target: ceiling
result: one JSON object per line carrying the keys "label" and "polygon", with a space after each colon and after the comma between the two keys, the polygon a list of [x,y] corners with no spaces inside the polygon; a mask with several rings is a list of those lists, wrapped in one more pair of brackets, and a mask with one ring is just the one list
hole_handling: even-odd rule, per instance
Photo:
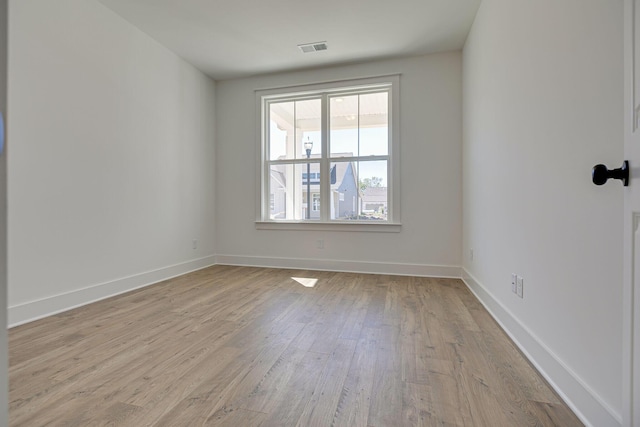
{"label": "ceiling", "polygon": [[[377,59],[424,54],[461,49],[463,45],[481,0],[324,0],[320,1],[298,0],[98,0],[103,4],[214,79],[225,79],[267,73],[366,61]],[[303,54],[296,45],[326,40],[329,50]]]}

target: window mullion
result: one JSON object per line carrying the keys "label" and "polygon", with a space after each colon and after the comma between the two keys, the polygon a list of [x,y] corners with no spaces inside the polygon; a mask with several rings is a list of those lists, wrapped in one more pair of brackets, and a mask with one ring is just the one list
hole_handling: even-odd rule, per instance
{"label": "window mullion", "polygon": [[270,218],[270,209],[267,208],[267,202],[270,198],[270,177],[271,165],[269,161],[270,159],[270,148],[271,142],[270,133],[268,130],[271,116],[270,115],[269,101],[263,100],[262,107],[262,116],[263,124],[261,127],[262,136],[264,143],[262,147],[261,160],[262,170],[261,197],[260,201],[261,219]]}
{"label": "window mullion", "polygon": [[321,221],[330,221],[330,205],[331,201],[330,180],[330,167],[327,159],[329,151],[328,146],[328,129],[329,123],[328,96],[325,92],[321,99],[321,159],[320,168],[321,172],[320,177],[320,191],[321,199],[320,207]]}

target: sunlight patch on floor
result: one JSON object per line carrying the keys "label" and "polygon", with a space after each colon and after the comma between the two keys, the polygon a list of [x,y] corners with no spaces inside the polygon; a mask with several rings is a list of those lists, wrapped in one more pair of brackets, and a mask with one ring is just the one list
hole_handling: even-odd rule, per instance
{"label": "sunlight patch on floor", "polygon": [[291,279],[308,288],[313,288],[316,284],[318,280],[319,279],[312,278],[308,278],[292,277]]}

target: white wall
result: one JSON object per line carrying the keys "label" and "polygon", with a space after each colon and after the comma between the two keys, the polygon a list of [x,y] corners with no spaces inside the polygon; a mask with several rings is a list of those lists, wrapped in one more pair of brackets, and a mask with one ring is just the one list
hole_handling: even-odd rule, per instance
{"label": "white wall", "polygon": [[[359,271],[417,274],[458,275],[461,261],[461,81],[461,52],[418,57],[217,82],[217,161],[216,166],[217,246],[218,262],[227,263]],[[344,79],[390,74],[401,73],[400,111],[402,228],[400,233],[260,230],[255,228],[256,208],[256,160],[259,155],[259,142],[256,133],[256,105],[255,90]],[[324,249],[316,249],[316,239],[324,239]]]}
{"label": "white wall", "polygon": [[[590,170],[597,162],[618,168],[622,162],[622,1],[603,0],[543,0],[535,1],[483,0],[463,53],[464,133],[464,229],[463,258],[469,284],[534,361],[564,395],[583,419],[596,426],[619,425],[621,410],[621,381],[622,187],[617,181],[598,188],[591,183]],[[524,299],[520,299],[510,291],[510,273],[517,273],[524,278]],[[475,255],[473,262],[467,257],[472,247]]]}
{"label": "white wall", "polygon": [[[9,323],[17,323],[191,270],[214,262],[214,158],[215,83],[146,35],[94,0],[11,0],[9,14],[9,135],[13,143],[8,176],[9,230]],[[192,249],[192,239],[198,239],[198,249]]]}

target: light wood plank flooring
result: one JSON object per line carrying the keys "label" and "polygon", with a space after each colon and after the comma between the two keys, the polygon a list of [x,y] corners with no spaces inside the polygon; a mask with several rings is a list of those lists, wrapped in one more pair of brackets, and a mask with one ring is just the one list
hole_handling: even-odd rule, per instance
{"label": "light wood plank flooring", "polygon": [[[400,426],[577,426],[581,423],[523,357],[460,280],[221,266],[215,266],[10,330],[10,422],[12,426],[203,426],[352,426],[375,427]],[[317,279],[316,287],[306,287],[293,278]]]}

